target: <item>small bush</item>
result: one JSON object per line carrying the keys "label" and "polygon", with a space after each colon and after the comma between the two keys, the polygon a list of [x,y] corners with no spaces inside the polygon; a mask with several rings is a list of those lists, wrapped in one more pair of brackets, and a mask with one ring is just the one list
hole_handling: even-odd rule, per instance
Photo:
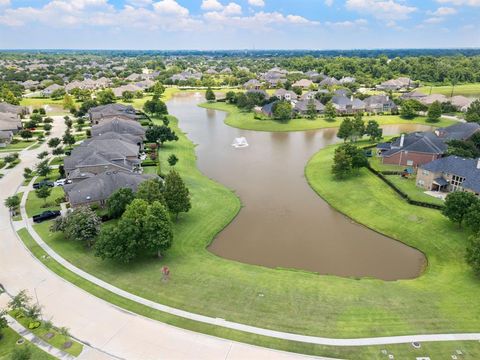
{"label": "small bush", "polygon": [[41,326],[41,322],[39,321],[33,321],[29,323],[28,328],[32,330],[35,329],[36,329]]}

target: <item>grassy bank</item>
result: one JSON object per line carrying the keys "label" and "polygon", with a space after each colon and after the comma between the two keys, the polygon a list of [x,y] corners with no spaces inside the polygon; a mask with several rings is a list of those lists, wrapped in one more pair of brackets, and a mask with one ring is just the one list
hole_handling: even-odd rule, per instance
{"label": "grassy bank", "polygon": [[[461,95],[471,97],[480,97],[480,83],[474,83],[472,84],[468,84],[456,85],[453,90],[453,95]],[[432,87],[428,86],[420,87],[418,90],[426,94],[442,94],[449,97],[452,93],[452,85],[446,85],[444,86],[434,86]]]}
{"label": "grassy bank", "polygon": [[[339,127],[342,121],[343,117],[337,117],[335,121],[326,121],[323,117],[319,117],[314,120],[304,118],[291,120],[286,122],[277,121],[272,119],[255,119],[253,112],[244,112],[240,110],[235,106],[221,102],[205,103],[198,105],[205,108],[220,110],[228,113],[225,123],[230,126],[242,129],[260,131],[271,131],[275,132],[290,131],[299,131]],[[374,119],[381,125],[408,124],[416,124],[433,125],[426,121],[426,117],[417,117],[410,120],[404,119],[399,116],[391,115],[379,115],[377,116],[364,116],[365,121]],[[454,122],[447,119],[441,119],[439,123],[432,124],[441,127],[452,125]]]}

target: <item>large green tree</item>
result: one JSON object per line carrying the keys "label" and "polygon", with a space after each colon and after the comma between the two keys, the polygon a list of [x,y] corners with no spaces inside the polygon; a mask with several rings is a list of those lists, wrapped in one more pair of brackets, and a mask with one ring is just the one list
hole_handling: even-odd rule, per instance
{"label": "large green tree", "polygon": [[176,170],[171,170],[165,178],[164,190],[163,193],[168,210],[175,215],[175,218],[178,219],[179,213],[183,212],[187,212],[191,209],[191,204],[189,190]]}
{"label": "large green tree", "polygon": [[106,90],[99,91],[96,96],[96,99],[100,105],[104,105],[108,104],[115,103],[116,99],[115,95],[111,89],[104,89]]}
{"label": "large green tree", "polygon": [[442,112],[442,106],[440,102],[436,101],[432,103],[428,109],[427,118],[427,120],[430,122],[438,122],[440,119]]}
{"label": "large green tree", "polygon": [[476,233],[470,237],[467,245],[465,257],[467,262],[472,268],[474,272],[477,276],[480,276],[480,233]]}
{"label": "large green tree", "polygon": [[44,201],[44,206],[46,206],[48,197],[51,195],[52,189],[51,187],[44,185],[35,190],[35,195],[36,193],[37,198],[45,200]]}
{"label": "large green tree", "polygon": [[469,211],[470,207],[475,204],[479,201],[477,197],[472,193],[460,191],[456,191],[447,195],[442,213],[453,222],[458,224],[461,228],[464,219]]}
{"label": "large green tree", "polygon": [[353,128],[352,119],[348,117],[343,119],[340,125],[339,129],[337,133],[337,137],[344,140],[345,143],[351,137],[353,132]]}
{"label": "large green tree", "polygon": [[20,204],[20,199],[19,195],[15,194],[5,199],[4,204],[9,210],[12,215],[15,215],[15,212],[18,207]]}
{"label": "large green tree", "polygon": [[381,129],[377,121],[373,120],[369,120],[366,127],[365,132],[366,135],[370,136],[370,140],[373,141],[378,141],[382,139],[383,133],[383,129]]}
{"label": "large green tree", "polygon": [[99,234],[100,230],[101,221],[97,214],[89,207],[85,206],[74,209],[65,216],[56,219],[51,228],[52,231],[62,231],[66,240],[73,241],[79,241],[86,244],[89,249],[91,247],[97,235]]}
{"label": "large green tree", "polygon": [[335,121],[336,117],[336,110],[334,106],[332,101],[331,100],[327,102],[325,106],[324,113],[325,120],[331,122]]}
{"label": "large green tree", "polygon": [[291,119],[292,115],[292,106],[290,102],[286,101],[278,101],[273,107],[273,117],[278,120],[282,121],[286,121]]}
{"label": "large green tree", "polygon": [[124,212],[127,206],[134,200],[135,196],[133,192],[130,188],[121,188],[116,191],[108,198],[107,203],[107,211],[110,218],[119,218]]}
{"label": "large green tree", "polygon": [[465,114],[465,119],[469,122],[475,122],[480,123],[480,99],[477,99],[471,103]]}
{"label": "large green tree", "polygon": [[150,179],[145,181],[144,181],[138,186],[136,194],[136,198],[145,200],[147,203],[151,204],[156,201],[161,202],[159,203],[165,204],[165,200],[163,194],[163,185],[160,180],[154,179]]}
{"label": "large green tree", "polygon": [[208,87],[205,94],[205,97],[207,101],[212,102],[216,100],[216,98],[215,94],[211,88],[209,87]]}
{"label": "large green tree", "polygon": [[173,130],[169,127],[165,125],[153,125],[146,130],[146,137],[147,141],[152,142],[158,142],[161,144],[168,141],[177,141],[178,137]]}

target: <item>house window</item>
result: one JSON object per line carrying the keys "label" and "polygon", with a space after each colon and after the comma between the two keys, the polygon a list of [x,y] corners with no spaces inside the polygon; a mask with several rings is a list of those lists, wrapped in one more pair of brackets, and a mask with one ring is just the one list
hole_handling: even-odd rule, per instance
{"label": "house window", "polygon": [[466,180],[464,179],[466,178],[455,175],[452,175],[451,183],[452,191],[462,190],[462,183]]}
{"label": "house window", "polygon": [[419,180],[418,183],[419,186],[424,186],[425,184],[424,180]]}
{"label": "house window", "polygon": [[413,166],[413,160],[407,160],[407,164],[406,162],[407,166]]}

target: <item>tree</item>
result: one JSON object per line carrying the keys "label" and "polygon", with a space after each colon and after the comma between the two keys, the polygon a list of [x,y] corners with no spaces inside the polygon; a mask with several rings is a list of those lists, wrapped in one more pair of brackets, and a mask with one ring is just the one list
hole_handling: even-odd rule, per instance
{"label": "tree", "polygon": [[29,167],[25,167],[24,169],[23,176],[25,180],[30,180],[33,175],[33,171]]}
{"label": "tree", "polygon": [[400,112],[401,117],[408,119],[410,119],[414,118],[417,114],[417,112],[415,104],[412,100],[408,100],[404,101],[401,107]]}
{"label": "tree", "polygon": [[179,212],[188,212],[191,207],[190,196],[189,191],[179,174],[175,170],[171,170],[165,178],[165,183],[163,192],[165,200],[167,207],[171,213],[175,214],[175,218],[178,219]]}
{"label": "tree", "polygon": [[33,137],[33,133],[31,131],[24,129],[22,130],[20,130],[19,133],[20,137],[25,140],[31,139]]}
{"label": "tree", "polygon": [[325,120],[331,122],[335,121],[336,117],[336,110],[334,106],[332,101],[331,100],[327,102],[325,106],[324,113]]}
{"label": "tree", "polygon": [[310,99],[307,104],[307,117],[312,120],[316,119],[317,115],[317,109],[315,103],[316,102],[312,99]]}
{"label": "tree", "polygon": [[441,116],[442,112],[442,106],[440,102],[436,101],[434,101],[430,106],[428,109],[428,111],[427,118],[428,122],[438,122]]}
{"label": "tree", "polygon": [[69,110],[76,109],[75,103],[73,98],[69,94],[65,94],[63,100],[63,109]]}
{"label": "tree", "polygon": [[216,100],[216,98],[215,94],[211,88],[209,86],[206,91],[205,97],[208,102],[212,102]]}
{"label": "tree", "polygon": [[383,129],[380,128],[378,122],[374,120],[369,120],[365,129],[365,134],[369,136],[371,141],[378,141],[382,139],[383,133]]}
{"label": "tree", "polygon": [[276,120],[285,121],[290,120],[292,117],[292,106],[290,102],[286,101],[280,101],[276,103],[275,103],[273,107],[273,116]]}
{"label": "tree", "polygon": [[474,194],[468,192],[456,191],[455,192],[448,194],[445,201],[445,205],[442,211],[443,214],[453,222],[456,223],[461,227],[464,219],[468,212],[470,207],[479,201]]}
{"label": "tree", "polygon": [[111,89],[104,89],[106,90],[99,91],[97,94],[96,98],[98,102],[100,105],[104,105],[108,104],[115,103],[116,99],[115,95]]}
{"label": "tree", "polygon": [[363,121],[363,117],[361,113],[357,112],[356,114],[355,112],[354,118],[352,122],[352,135],[351,139],[354,143],[357,139],[362,138],[365,133],[365,125]]}
{"label": "tree", "polygon": [[6,310],[0,310],[0,340],[3,336],[3,329],[7,328],[8,326],[8,322],[6,316],[8,314]]}
{"label": "tree", "polygon": [[236,93],[233,91],[228,91],[225,98],[227,103],[228,103],[232,104],[236,102]]}
{"label": "tree", "polygon": [[13,311],[21,310],[27,307],[29,303],[31,300],[26,291],[27,290],[22,290],[10,300],[8,304],[9,309]]}
{"label": "tree", "polygon": [[43,128],[48,134],[52,128],[52,125],[48,123],[46,123],[43,126]]}
{"label": "tree", "polygon": [[135,95],[133,92],[129,91],[124,91],[122,94],[122,100],[126,102],[130,102],[134,99]]}
{"label": "tree", "polygon": [[156,201],[158,201],[165,205],[165,200],[163,194],[163,184],[157,179],[150,179],[140,183],[137,189],[136,196],[137,199],[141,199],[146,201],[147,203],[151,204]]}
{"label": "tree", "polygon": [[10,211],[11,215],[15,215],[15,211],[18,207],[20,204],[20,199],[19,195],[13,195],[5,199],[4,204]]}
{"label": "tree", "polygon": [[104,259],[113,259],[126,263],[130,262],[143,253],[155,253],[160,256],[164,251],[170,247],[173,236],[171,225],[165,208],[160,202],[156,201],[149,205],[144,199],[135,199],[128,206],[115,227],[103,227],[95,246],[96,255]]}
{"label": "tree", "polygon": [[61,141],[58,137],[54,137],[50,139],[47,144],[50,148],[54,148],[58,146],[61,142]]}
{"label": "tree", "polygon": [[466,248],[466,252],[465,257],[466,261],[472,268],[474,272],[477,276],[480,276],[480,234],[476,233],[470,237]]}
{"label": "tree", "polygon": [[338,147],[335,151],[334,158],[334,162],[332,166],[332,172],[336,179],[343,179],[347,177],[350,173],[352,169],[352,160],[350,155],[346,152],[344,148]]}
{"label": "tree", "polygon": [[63,217],[56,219],[51,228],[52,231],[62,231],[66,240],[73,241],[79,241],[85,243],[89,249],[90,248],[96,236],[99,234],[100,230],[101,221],[97,214],[89,207],[83,206],[75,209]]}
{"label": "tree", "polygon": [[67,127],[67,129],[71,129],[73,125],[73,121],[71,120],[69,116],[65,116],[64,118],[64,122]]}
{"label": "tree", "polygon": [[475,233],[480,234],[480,200],[478,200],[472,204],[468,209],[467,213],[465,215],[465,222],[470,229]]}
{"label": "tree", "polygon": [[48,151],[42,151],[44,152],[40,152],[37,156],[38,159],[42,159],[46,158],[49,154]]}
{"label": "tree", "polygon": [[57,100],[62,98],[65,94],[65,90],[62,88],[63,89],[58,89],[54,90],[51,94],[51,98]]}
{"label": "tree", "polygon": [[154,94],[158,96],[158,97],[162,95],[165,91],[165,88],[162,83],[157,81],[153,87],[152,89]]}
{"label": "tree", "polygon": [[63,152],[65,152],[63,147],[61,146],[57,147],[52,150],[52,155],[61,155],[65,153]]}
{"label": "tree", "polygon": [[178,140],[178,136],[167,126],[163,125],[159,126],[158,125],[154,125],[150,127],[149,127],[146,132],[146,137],[147,141],[152,142],[158,142],[161,144],[168,141],[176,141]]}
{"label": "tree", "polygon": [[135,196],[133,192],[130,188],[121,188],[113,193],[107,200],[107,211],[110,218],[120,218],[123,213],[128,205],[134,200]]}
{"label": "tree", "polygon": [[64,134],[62,138],[63,143],[67,146],[71,146],[75,144],[76,141],[75,138],[68,129],[67,129]]}
{"label": "tree", "polygon": [[149,113],[157,116],[164,115],[168,114],[168,110],[166,104],[162,101],[160,100],[158,96],[154,95],[152,99],[153,100],[147,100],[143,106],[143,110],[147,113]]}
{"label": "tree", "polygon": [[471,122],[475,122],[480,123],[480,99],[477,99],[471,103],[466,112],[465,117],[466,121]]}
{"label": "tree", "polygon": [[25,316],[33,320],[34,321],[36,321],[40,319],[42,315],[42,310],[40,305],[36,304],[29,304],[24,308],[24,312]]}
{"label": "tree", "polygon": [[171,154],[168,158],[168,160],[167,160],[170,166],[175,166],[178,161],[179,160],[175,154]]}
{"label": "tree", "polygon": [[42,177],[46,177],[51,173],[52,169],[50,165],[49,164],[48,160],[43,160],[43,161],[38,164],[37,163],[36,170],[37,174]]}
{"label": "tree", "polygon": [[337,137],[344,140],[345,143],[352,135],[353,133],[353,126],[352,119],[347,117],[341,122],[339,129],[337,133]]}
{"label": "tree", "polygon": [[35,191],[37,198],[45,200],[44,201],[44,207],[46,207],[47,202],[46,202],[48,198],[51,194],[52,188],[48,186],[44,185],[35,190]]}

